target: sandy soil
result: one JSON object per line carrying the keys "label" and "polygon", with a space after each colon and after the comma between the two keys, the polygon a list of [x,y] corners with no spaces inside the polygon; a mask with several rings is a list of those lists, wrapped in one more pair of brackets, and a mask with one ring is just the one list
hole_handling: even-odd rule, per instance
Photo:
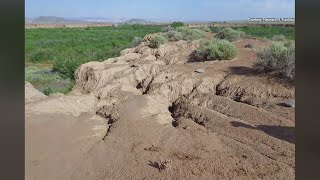
{"label": "sandy soil", "polygon": [[[269,44],[258,39],[246,38],[235,43],[240,53],[234,60],[213,62],[195,62],[192,53],[200,45],[198,41],[190,42],[180,41],[166,44],[157,49],[151,49],[143,45],[122,51],[120,57],[101,62],[91,62],[83,65],[75,72],[76,86],[69,95],[54,95],[46,97],[36,92],[30,85],[26,86],[26,94],[32,93],[31,100],[26,101],[26,179],[32,180],[55,179],[95,180],[100,179],[108,180],[129,179],[228,179],[295,179],[295,138],[294,133],[295,123],[294,108],[281,106],[284,101],[295,98],[293,85],[281,83],[276,77],[259,74],[251,68],[256,59],[255,49]],[[253,45],[253,49],[243,47],[249,43]],[[196,73],[196,69],[204,69],[204,73]]]}

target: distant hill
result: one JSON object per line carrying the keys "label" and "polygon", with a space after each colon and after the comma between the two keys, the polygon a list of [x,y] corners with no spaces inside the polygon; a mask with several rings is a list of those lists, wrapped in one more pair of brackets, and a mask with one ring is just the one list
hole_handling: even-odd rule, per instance
{"label": "distant hill", "polygon": [[113,18],[97,17],[85,17],[83,18],[74,18],[75,20],[79,20],[89,22],[94,22],[109,23],[115,23],[122,22],[128,19],[122,18]]}
{"label": "distant hill", "polygon": [[25,18],[25,23],[42,24],[77,24],[88,23],[85,21],[77,20],[62,18],[63,17],[47,16],[41,16],[37,18]]}
{"label": "distant hill", "polygon": [[27,24],[32,23],[33,19],[34,18],[31,18],[25,17],[25,23]]}
{"label": "distant hill", "polygon": [[131,19],[123,22],[121,23],[134,24],[153,24],[157,22],[151,21],[150,21],[142,19]]}
{"label": "distant hill", "polygon": [[97,17],[93,17],[73,18],[67,18],[52,16],[39,16],[41,17],[34,18],[30,18],[26,17],[25,20],[25,24],[79,24],[98,23],[106,23],[133,24],[155,24],[160,23],[157,21],[148,20],[142,19],[129,19],[129,20],[125,18],[111,18]]}

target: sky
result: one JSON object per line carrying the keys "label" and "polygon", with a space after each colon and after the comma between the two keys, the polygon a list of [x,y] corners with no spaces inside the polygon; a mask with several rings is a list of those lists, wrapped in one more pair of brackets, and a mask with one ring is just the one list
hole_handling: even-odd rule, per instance
{"label": "sky", "polygon": [[270,18],[295,17],[295,0],[25,0],[25,17],[54,16],[69,18],[97,17],[110,18],[128,18],[126,19],[137,18],[155,20],[164,20],[195,21],[217,21],[240,20],[251,18]]}

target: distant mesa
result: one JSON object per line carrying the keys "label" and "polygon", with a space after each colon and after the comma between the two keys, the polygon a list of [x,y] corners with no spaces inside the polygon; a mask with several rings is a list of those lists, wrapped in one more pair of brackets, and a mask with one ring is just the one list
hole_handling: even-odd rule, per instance
{"label": "distant mesa", "polygon": [[86,21],[78,20],[68,19],[60,17],[50,16],[39,16],[41,17],[33,18],[25,18],[25,24],[80,24],[87,23]]}

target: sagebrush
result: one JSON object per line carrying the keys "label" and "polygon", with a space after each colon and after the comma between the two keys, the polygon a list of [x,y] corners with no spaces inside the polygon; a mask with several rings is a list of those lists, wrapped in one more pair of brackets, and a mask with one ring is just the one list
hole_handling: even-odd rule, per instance
{"label": "sagebrush", "polygon": [[277,35],[273,36],[272,40],[275,41],[285,41],[286,39],[287,38],[283,35]]}
{"label": "sagebrush", "polygon": [[237,50],[235,46],[227,40],[214,39],[210,41],[202,41],[200,42],[200,46],[195,52],[195,58],[198,60],[208,61],[213,60],[229,60],[235,58],[237,54]]}
{"label": "sagebrush", "polygon": [[283,42],[272,42],[270,46],[260,49],[259,50],[257,54],[258,55],[258,59],[257,63],[254,64],[254,68],[261,72],[267,72],[265,73],[272,72],[278,74],[282,77],[288,79],[294,80],[295,76],[295,46],[291,45],[293,46],[286,47]]}
{"label": "sagebrush", "polygon": [[233,41],[237,41],[238,40],[246,34],[242,31],[235,30],[231,28],[227,27],[229,28],[224,28],[222,29],[216,34],[215,38],[221,39],[225,39],[231,42]]}
{"label": "sagebrush", "polygon": [[197,29],[192,29],[185,27],[178,27],[176,30],[181,33],[183,40],[190,41],[201,39],[205,37],[205,33],[201,30]]}
{"label": "sagebrush", "polygon": [[134,37],[131,43],[131,47],[135,47],[139,45],[143,42],[143,39],[140,37]]}
{"label": "sagebrush", "polygon": [[183,39],[182,33],[177,31],[171,31],[166,33],[166,38],[170,41],[178,41]]}
{"label": "sagebrush", "polygon": [[149,45],[151,48],[156,48],[160,47],[160,45],[165,43],[166,41],[165,37],[162,36],[164,35],[158,34],[156,35],[150,40]]}
{"label": "sagebrush", "polygon": [[211,29],[208,27],[203,27],[199,29],[203,31],[206,32],[211,32]]}

